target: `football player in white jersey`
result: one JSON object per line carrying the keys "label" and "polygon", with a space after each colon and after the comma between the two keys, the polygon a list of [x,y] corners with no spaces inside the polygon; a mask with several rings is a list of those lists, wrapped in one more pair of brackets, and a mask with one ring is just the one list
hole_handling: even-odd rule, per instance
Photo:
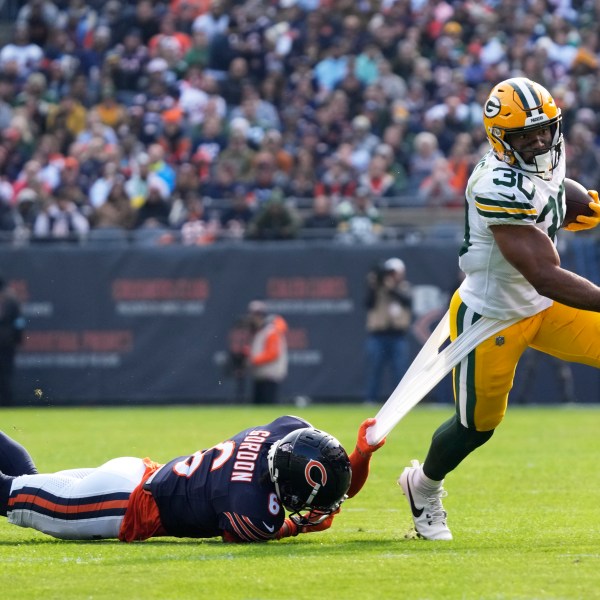
{"label": "football player in white jersey", "polygon": [[[504,417],[517,363],[527,346],[567,361],[577,362],[600,368],[600,286],[562,268],[555,244],[565,213],[564,185],[565,169],[561,111],[545,88],[529,79],[518,77],[502,81],[493,88],[484,106],[483,123],[491,148],[474,169],[467,186],[466,229],[458,263],[466,277],[450,302],[450,327],[452,340],[482,316],[497,319],[520,318],[517,322],[482,342],[452,371],[456,408],[455,414],[435,431],[424,464],[413,459],[412,466],[405,468],[398,481],[409,502],[417,533],[420,537],[433,540],[452,540],[442,502],[446,493],[442,486],[444,478],[470,453],[489,440]],[[600,223],[600,204],[597,191],[589,190],[590,204],[594,217],[580,216],[565,229],[577,231],[594,227]]]}

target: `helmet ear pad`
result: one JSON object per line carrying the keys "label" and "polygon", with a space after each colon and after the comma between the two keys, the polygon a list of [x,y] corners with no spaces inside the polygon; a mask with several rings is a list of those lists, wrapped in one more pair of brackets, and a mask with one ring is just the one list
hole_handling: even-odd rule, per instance
{"label": "helmet ear pad", "polygon": [[294,513],[304,510],[314,510],[325,513],[334,512],[345,498],[351,482],[351,469],[348,455],[337,439],[326,433],[313,428],[303,428],[291,432],[272,446],[268,454],[269,472],[280,501],[286,509]]}

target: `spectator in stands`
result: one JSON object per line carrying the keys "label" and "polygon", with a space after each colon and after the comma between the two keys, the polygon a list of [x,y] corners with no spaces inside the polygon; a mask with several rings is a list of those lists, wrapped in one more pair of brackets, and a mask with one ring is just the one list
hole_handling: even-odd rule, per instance
{"label": "spectator in stands", "polygon": [[248,128],[248,122],[242,119],[236,119],[230,123],[230,129],[226,146],[217,158],[217,164],[228,163],[233,170],[233,176],[235,181],[243,183],[249,182],[253,175],[253,161],[256,151],[251,148],[249,144],[246,136]]}
{"label": "spectator in stands", "polygon": [[85,75],[88,81],[88,85],[92,87],[94,94],[98,94],[101,86],[101,77],[105,62],[109,52],[111,41],[111,34],[110,30],[107,26],[102,25],[90,30],[87,36],[91,40],[82,42],[82,48],[75,53],[78,60],[78,68],[79,72]]}
{"label": "spectator in stands", "polygon": [[149,53],[152,58],[160,57],[166,59],[170,66],[176,66],[179,61],[181,61],[192,45],[191,37],[187,33],[176,30],[176,19],[174,13],[166,12],[159,21],[159,32],[151,37],[148,43]]}
{"label": "spectator in stands", "polygon": [[148,48],[143,43],[140,29],[131,29],[126,32],[121,42],[111,49],[106,60],[106,69],[110,75],[116,89],[116,96],[118,100],[126,104],[131,104],[135,94],[141,91],[140,86],[149,58]]}
{"label": "spectator in stands", "polygon": [[348,59],[347,54],[349,41],[340,37],[333,39],[323,58],[315,65],[314,73],[319,90],[321,96],[334,89],[339,82],[343,80],[347,72],[348,66]]}
{"label": "spectator in stands", "polygon": [[161,113],[162,127],[156,141],[163,149],[165,162],[171,165],[176,165],[189,160],[191,156],[191,141],[185,126],[183,110],[178,104],[173,107]]}
{"label": "spectator in stands", "polygon": [[333,199],[334,203],[337,205],[344,199],[349,198],[353,195],[356,189],[356,175],[351,165],[339,153],[335,153],[325,161],[325,169],[322,176],[315,186],[314,195],[325,195]]}
{"label": "spectator in stands", "polygon": [[93,112],[97,115],[100,122],[104,125],[111,128],[113,131],[117,131],[120,126],[126,123],[127,119],[127,111],[126,106],[117,100],[116,91],[112,83],[106,83],[102,88],[100,92],[100,102],[93,107]]}
{"label": "spectator in stands", "polygon": [[169,224],[170,205],[168,201],[169,191],[164,181],[159,177],[154,174],[148,180],[148,187],[146,199],[142,205],[137,209],[133,226],[136,229],[154,229],[167,228]]}
{"label": "spectator in stands", "polygon": [[215,218],[210,216],[207,212],[202,198],[196,195],[191,195],[185,198],[186,209],[185,216],[182,223],[180,224],[181,240],[184,245],[204,245],[213,243],[217,238],[219,234],[220,222]]}
{"label": "spectator in stands", "polygon": [[571,165],[570,176],[588,189],[597,189],[600,183],[600,150],[595,142],[593,130],[590,123],[578,122],[572,126],[570,134],[569,142],[566,146],[567,159]]}
{"label": "spectator in stands", "polygon": [[48,198],[51,191],[51,186],[44,181],[41,175],[42,166],[38,160],[31,160],[26,163],[13,184],[13,199],[17,198],[21,190],[27,188],[33,190],[39,198],[43,199]]}
{"label": "spectator in stands", "polygon": [[[22,26],[31,28],[32,20],[40,20],[48,27],[55,27],[59,20],[60,11],[54,2],[50,0],[27,0],[20,8],[17,14],[16,23],[17,26]],[[45,40],[39,40],[42,42]]]}
{"label": "spectator in stands", "polygon": [[220,79],[219,86],[220,93],[227,103],[228,106],[239,106],[242,101],[244,88],[249,81],[249,73],[248,64],[245,58],[241,56],[236,56],[229,62],[228,70],[225,76]]}
{"label": "spectator in stands", "polygon": [[139,0],[135,5],[133,12],[129,11],[125,12],[120,21],[120,30],[116,35],[116,39],[119,41],[123,40],[125,33],[134,29],[140,32],[142,42],[146,47],[149,43],[151,38],[159,33],[160,29],[160,20],[151,0]]}
{"label": "spectator in stands", "polygon": [[74,156],[67,156],[62,161],[58,161],[60,166],[60,178],[58,184],[59,187],[64,190],[66,195],[75,203],[87,218],[93,211],[89,198],[86,179],[81,174],[79,162]]}
{"label": "spectator in stands", "polygon": [[208,10],[202,12],[194,21],[192,25],[192,31],[195,33],[199,32],[203,33],[209,43],[219,34],[225,34],[228,28],[230,17],[227,11],[227,2],[224,0],[210,0],[210,5]]}
{"label": "spectator in stands", "polygon": [[185,162],[178,165],[177,169],[176,186],[172,196],[173,199],[184,198],[198,193],[201,187],[201,173],[195,164],[189,162]]}
{"label": "spectator in stands", "polygon": [[271,152],[265,151],[259,151],[254,155],[252,166],[252,170],[254,177],[248,182],[248,186],[256,201],[259,206],[271,198],[275,190],[280,190],[285,193],[285,189],[288,182],[288,178],[283,171],[278,170],[277,165],[276,158]]}
{"label": "spectator in stands", "polygon": [[45,132],[48,113],[53,102],[52,95],[48,93],[46,76],[40,72],[33,72],[27,78],[20,93],[15,98],[11,100],[18,109],[14,111],[27,115],[28,126],[36,135],[40,135]]}
{"label": "spectator in stands", "polygon": [[148,148],[149,170],[166,184],[167,195],[171,193],[174,189],[176,184],[176,173],[174,168],[165,161],[165,149],[158,143],[153,143]]}
{"label": "spectator in stands", "polygon": [[468,178],[477,161],[478,155],[474,152],[473,139],[470,134],[465,132],[457,135],[450,149],[448,156],[448,163],[451,174],[447,184],[455,192],[455,200],[448,206],[463,206],[463,196],[466,189]]}
{"label": "spectator in stands", "polygon": [[359,185],[368,188],[372,196],[377,199],[394,197],[398,192],[395,188],[395,181],[394,176],[390,173],[390,168],[393,160],[391,147],[384,144],[379,144],[370,159],[366,172],[362,173],[359,178]]}
{"label": "spectator in stands", "polygon": [[197,129],[192,129],[193,133],[192,146],[192,156],[203,157],[203,160],[209,164],[214,162],[225,147],[227,143],[227,137],[225,133],[225,119],[217,115],[207,114],[203,121]]}
{"label": "spectator in stands", "polygon": [[284,148],[283,141],[283,137],[281,133],[278,129],[273,128],[265,131],[264,135],[260,143],[259,150],[270,154],[274,157],[276,169],[284,174],[289,175],[294,167],[294,157],[288,150]]}
{"label": "spectator in stands", "polygon": [[409,160],[409,169],[408,192],[416,194],[424,180],[431,175],[438,160],[443,157],[443,153],[439,150],[437,140],[435,136],[430,132],[424,131],[416,135],[413,143],[414,151]]}
{"label": "spectator in stands", "polygon": [[36,238],[52,238],[71,241],[75,241],[89,232],[89,224],[88,220],[80,211],[74,202],[73,203],[62,189],[58,187],[37,216],[33,225],[33,236]]}
{"label": "spectator in stands", "polygon": [[148,184],[150,176],[150,161],[149,156],[145,153],[140,153],[136,158],[131,165],[131,173],[125,184],[125,190],[128,195],[132,207],[136,209],[140,207],[146,200],[148,193]]}
{"label": "spectator in stands", "polygon": [[454,176],[449,160],[441,155],[435,162],[430,174],[422,180],[417,195],[418,203],[424,206],[448,206],[457,205],[462,201],[464,204],[464,196],[457,191],[450,183]]}
{"label": "spectator in stands", "polygon": [[106,0],[108,1],[97,2],[98,6],[98,24],[107,28],[111,34],[111,48],[123,40],[119,37],[120,31],[120,23],[126,8],[120,0]]}
{"label": "spectator in stands", "polygon": [[[590,165],[600,146],[597,133],[583,144],[578,109],[600,112],[596,35],[584,25],[596,17],[592,3],[566,12],[562,5],[524,7],[501,3],[493,10],[477,10],[463,4],[386,2],[358,7],[347,2],[330,6],[310,0],[271,3],[268,11],[259,10],[260,3],[241,3],[224,0],[176,0],[157,4],[148,0],[95,2],[30,0],[22,8],[12,34],[21,41],[0,47],[0,174],[13,183],[42,135],[50,133],[61,156],[77,156],[86,189],[100,177],[109,155],[127,175],[136,153],[148,153],[163,133],[163,118],[178,102],[182,109],[182,134],[193,141],[189,154],[168,153],[174,172],[168,188],[174,190],[180,163],[190,161],[198,168],[203,194],[227,197],[235,185],[253,180],[252,154],[265,150],[276,156],[277,170],[290,178],[284,189],[295,197],[308,196],[311,179],[320,180],[314,192],[327,194],[332,200],[352,194],[360,175],[366,172],[382,140],[393,147],[393,159],[386,172],[394,175],[394,193],[416,198],[421,182],[432,175],[431,167],[441,156],[447,159],[452,175],[451,187],[460,189],[473,163],[460,152],[486,143],[480,124],[488,83],[522,72],[549,87],[563,110],[566,148],[575,158],[569,162],[573,176],[586,179],[594,170]],[[114,134],[104,134],[101,148],[85,114],[95,107]],[[351,124],[367,124],[377,143],[365,143]],[[226,145],[225,138],[243,128],[245,141],[234,150]],[[126,115],[100,93],[113,86],[116,100],[127,108]],[[434,137],[438,147],[428,155],[420,147]],[[235,164],[234,177],[224,176],[222,162]],[[198,32],[193,48],[186,41],[194,29]],[[348,165],[332,165],[331,156],[341,157]],[[331,172],[344,169],[342,184]],[[54,158],[42,167],[51,175]],[[149,61],[149,43],[157,55]],[[303,158],[312,154],[311,167]],[[507,23],[500,35],[498,23]],[[72,142],[83,132],[79,145]]]}
{"label": "spectator in stands", "polygon": [[29,143],[24,139],[20,130],[16,127],[12,126],[0,131],[0,173],[7,178],[9,182],[14,184],[16,179],[20,176],[26,163],[31,156],[31,149]]}
{"label": "spectator in stands", "polygon": [[210,61],[210,42],[205,32],[201,30],[198,30],[193,32],[191,39],[191,47],[186,53],[183,58],[183,63],[184,67],[195,67],[203,69],[207,67]]}
{"label": "spectator in stands", "polygon": [[331,199],[327,196],[323,194],[314,197],[310,213],[303,219],[302,228],[311,230],[310,237],[315,237],[319,236],[328,237],[334,237],[336,231],[338,226],[338,218],[332,208]]}
{"label": "spectator in stands", "polygon": [[245,119],[248,124],[248,128],[247,135],[248,139],[256,145],[259,145],[266,131],[273,129],[278,130],[281,125],[279,116],[275,107],[272,103],[260,98],[258,90],[255,86],[249,84],[245,84],[243,90],[241,104],[232,110],[230,116],[232,119],[239,118]]}
{"label": "spectator in stands", "polygon": [[291,197],[299,199],[306,198],[312,198],[316,189],[319,184],[317,169],[317,164],[314,156],[305,148],[299,148],[296,153],[296,157],[295,164],[291,172],[286,188],[287,193]]}
{"label": "spectator in stands", "polygon": [[59,130],[66,130],[71,139],[76,139],[86,128],[88,111],[82,103],[69,94],[65,94],[60,100],[58,104],[50,106],[46,125],[47,131],[56,135]]}
{"label": "spectator in stands", "polygon": [[362,173],[366,171],[372,154],[377,146],[381,143],[381,139],[371,131],[372,125],[368,117],[364,115],[357,115],[352,121],[352,136],[350,140],[351,148],[350,160],[353,167],[357,172]]}
{"label": "spectator in stands", "polygon": [[180,86],[179,104],[185,113],[190,126],[194,128],[200,127],[207,118],[213,118],[224,119],[228,112],[225,100],[219,93],[218,84],[214,77],[197,67],[189,67]]}
{"label": "spectator in stands", "polygon": [[16,208],[17,212],[16,216],[15,241],[26,241],[30,239],[37,216],[42,208],[42,201],[34,190],[25,187],[18,195],[16,199]]}
{"label": "spectator in stands", "polygon": [[227,205],[223,210],[220,217],[221,231],[224,236],[229,239],[241,239],[246,236],[246,231],[250,222],[254,219],[255,212],[249,204],[247,191],[245,187],[241,185],[236,185],[233,190],[233,194]]}
{"label": "spectator in stands", "polygon": [[407,85],[405,80],[399,75],[394,72],[390,61],[382,57],[377,62],[379,74],[377,80],[378,85],[381,86],[383,92],[388,102],[391,102],[405,98],[407,91]]}
{"label": "spectator in stands", "polygon": [[13,114],[14,91],[15,88],[13,79],[0,72],[0,131],[4,131],[10,124]]}
{"label": "spectator in stands", "polygon": [[39,46],[30,42],[29,26],[22,24],[17,24],[12,30],[13,41],[0,48],[0,71],[24,81],[32,72],[39,70],[43,57],[43,51]]}
{"label": "spectator in stands", "polygon": [[125,188],[125,181],[123,177],[115,179],[110,189],[104,202],[93,213],[90,220],[90,224],[93,229],[103,229],[107,230],[124,229],[129,229],[133,227],[135,216],[135,212]]}
{"label": "spectator in stands", "polygon": [[369,189],[364,187],[359,187],[356,191],[354,197],[345,200],[341,202],[337,209],[337,214],[339,218],[338,235],[338,240],[348,243],[373,243],[381,239],[383,229],[381,215],[379,211],[372,201],[371,193]]}
{"label": "spectator in stands", "polygon": [[96,209],[103,205],[107,198],[115,182],[120,178],[122,178],[122,174],[120,173],[119,166],[115,161],[108,161],[103,164],[103,172],[101,177],[97,178],[91,186],[89,192],[89,197],[91,206]]}
{"label": "spectator in stands", "polygon": [[246,238],[256,240],[287,240],[295,238],[297,234],[298,224],[297,220],[291,209],[287,206],[280,190],[274,190],[270,198],[259,208],[257,213],[248,225]]}

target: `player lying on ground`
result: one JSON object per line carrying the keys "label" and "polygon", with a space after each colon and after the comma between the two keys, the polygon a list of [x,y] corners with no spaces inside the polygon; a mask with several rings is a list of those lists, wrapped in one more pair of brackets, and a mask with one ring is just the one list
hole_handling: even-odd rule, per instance
{"label": "player lying on ground", "polygon": [[[20,445],[4,434],[0,435],[0,512],[12,524],[32,528],[60,539],[93,539],[116,538],[128,542],[159,536],[206,538],[221,536],[225,542],[256,542],[282,538],[329,528],[343,501],[360,490],[367,479],[371,454],[384,444],[368,445],[365,430],[375,422],[369,418],[361,424],[355,449],[350,456],[333,436],[313,428],[306,420],[292,416],[281,416],[269,424],[249,428],[206,450],[176,458],[161,466],[147,458],[122,457],[111,460],[99,467],[68,470],[50,474],[38,474],[29,453]],[[284,508],[291,513],[286,519]]]}

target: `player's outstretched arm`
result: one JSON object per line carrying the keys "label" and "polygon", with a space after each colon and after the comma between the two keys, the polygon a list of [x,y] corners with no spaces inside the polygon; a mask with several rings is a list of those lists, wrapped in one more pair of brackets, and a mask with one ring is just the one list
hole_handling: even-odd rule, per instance
{"label": "player's outstretched arm", "polygon": [[568,270],[561,268],[559,256],[553,243],[543,231],[531,225],[493,225],[491,229],[496,243],[507,261],[521,273],[537,291],[541,295],[571,307],[586,310],[600,312],[600,288],[590,281]]}
{"label": "player's outstretched arm", "polygon": [[356,495],[364,485],[368,477],[371,455],[377,450],[383,446],[385,442],[385,438],[376,445],[372,445],[367,442],[366,435],[367,430],[376,423],[376,418],[367,418],[359,427],[357,442],[354,450],[349,458],[352,470],[352,479],[348,494],[349,499]]}

